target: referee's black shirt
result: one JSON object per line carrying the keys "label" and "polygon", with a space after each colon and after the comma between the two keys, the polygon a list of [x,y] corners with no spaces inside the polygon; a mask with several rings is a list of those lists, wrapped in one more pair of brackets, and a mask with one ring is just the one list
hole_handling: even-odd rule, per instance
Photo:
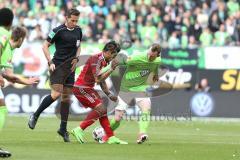
{"label": "referee's black shirt", "polygon": [[55,43],[56,50],[54,54],[53,61],[56,62],[60,62],[60,63],[65,61],[76,56],[77,49],[79,48],[81,40],[82,40],[82,31],[80,27],[78,26],[71,30],[67,28],[68,27],[64,24],[61,25],[53,29],[49,34],[47,40],[50,43]]}

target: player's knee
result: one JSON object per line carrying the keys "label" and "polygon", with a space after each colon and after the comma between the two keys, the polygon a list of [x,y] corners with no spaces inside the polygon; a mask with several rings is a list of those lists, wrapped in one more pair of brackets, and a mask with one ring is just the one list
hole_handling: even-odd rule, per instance
{"label": "player's knee", "polygon": [[61,93],[57,92],[52,92],[51,95],[52,99],[56,100],[57,99],[61,96]]}
{"label": "player's knee", "polygon": [[146,112],[151,110],[151,105],[147,105],[140,107],[142,111]]}
{"label": "player's knee", "polygon": [[67,99],[61,99],[61,102],[65,103],[69,103],[70,105],[71,101],[70,98],[65,98]]}
{"label": "player's knee", "polygon": [[147,104],[149,105],[144,105],[140,106],[142,112],[149,112],[151,109],[151,105]]}
{"label": "player's knee", "polygon": [[115,120],[116,122],[120,122],[121,121],[123,117],[118,115],[119,116],[115,116]]}
{"label": "player's knee", "polygon": [[67,103],[71,103],[71,101],[70,96],[66,95],[62,95],[61,98],[61,102]]}
{"label": "player's knee", "polygon": [[101,104],[101,105],[98,106],[94,108],[100,115],[104,115],[107,114],[107,108]]}
{"label": "player's knee", "polygon": [[142,108],[141,111],[144,112],[150,112],[152,110],[149,108]]}
{"label": "player's knee", "polygon": [[138,99],[137,104],[141,109],[143,111],[150,111],[151,107],[151,100],[149,98],[145,98],[143,99]]}
{"label": "player's knee", "polygon": [[116,110],[115,113],[115,121],[120,122],[122,120],[124,113],[124,111]]}

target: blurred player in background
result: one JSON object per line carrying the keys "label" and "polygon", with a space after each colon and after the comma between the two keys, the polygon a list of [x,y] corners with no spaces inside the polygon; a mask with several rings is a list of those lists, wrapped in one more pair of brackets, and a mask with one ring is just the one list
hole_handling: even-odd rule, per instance
{"label": "blurred player in background", "polygon": [[[121,65],[126,65],[126,70],[123,76],[120,89],[122,94],[119,96],[130,100],[129,98],[133,97],[134,93],[141,92],[146,93],[150,86],[159,80],[158,69],[161,62],[161,46],[158,44],[152,44],[147,53],[135,54],[127,58],[122,58],[120,64]],[[151,102],[150,98],[146,96],[142,98],[135,98],[136,104],[140,107],[141,113],[139,120],[139,135],[137,141],[138,145],[142,143],[148,139],[147,131],[150,121]],[[115,110],[115,117],[111,120],[110,125],[114,132],[120,125],[120,123],[128,105],[119,97],[119,103]],[[105,141],[105,137],[103,137],[103,141]],[[149,82],[149,77],[151,79]],[[103,72],[105,72],[103,68]]]}
{"label": "blurred player in background", "polygon": [[[55,101],[61,96],[61,104],[60,108],[61,120],[60,129],[57,131],[59,135],[63,137],[64,142],[69,142],[69,136],[67,130],[67,124],[69,112],[70,100],[70,96],[72,92],[72,87],[74,83],[75,75],[75,69],[78,59],[81,50],[80,43],[82,39],[82,32],[81,28],[77,25],[79,18],[80,12],[75,9],[71,9],[67,11],[66,20],[65,24],[63,24],[55,28],[50,33],[47,39],[43,45],[43,51],[48,62],[50,73],[51,90],[51,94],[45,97],[35,113],[31,115],[28,124],[30,129],[34,129],[38,119],[41,113]],[[52,60],[50,56],[49,47],[55,42],[56,51],[53,58]]]}
{"label": "blurred player in background", "polygon": [[[103,127],[107,137],[107,142],[110,144],[126,144],[126,142],[122,141],[115,137],[113,132],[110,126],[109,121],[107,115],[107,107],[103,103],[102,99],[94,88],[95,83],[100,84],[103,91],[109,98],[109,99],[113,101],[117,101],[117,97],[111,94],[106,84],[105,80],[115,69],[118,64],[113,60],[117,55],[120,50],[120,45],[114,41],[109,41],[104,47],[102,52],[98,54],[91,56],[87,61],[82,71],[74,85],[73,92],[76,97],[83,106],[92,108],[92,110],[87,116],[83,122],[81,122],[80,126],[75,128],[71,132],[76,139],[77,139],[79,143],[84,143],[84,130],[91,125],[97,120],[99,119],[101,126]],[[99,74],[101,69],[111,62],[112,60],[111,67],[107,71],[102,74]]]}
{"label": "blurred player in background", "polygon": [[[13,73],[13,66],[12,64],[13,52],[15,48],[19,48],[22,44],[26,35],[26,29],[22,27],[16,27],[12,30],[12,34],[10,31],[13,19],[14,16],[12,11],[10,9],[6,8],[2,8],[1,10],[0,8],[0,70],[1,68],[0,83],[1,87],[5,86],[4,85],[4,81],[3,78],[4,78],[13,83],[17,83],[21,84],[30,85],[37,83],[38,83],[39,79],[37,78],[29,78],[29,79],[21,77]],[[4,100],[4,96],[1,89],[0,90],[0,131],[3,127],[5,122],[7,111],[7,109]],[[10,157],[11,153],[8,152],[1,149],[0,150],[0,157]]]}

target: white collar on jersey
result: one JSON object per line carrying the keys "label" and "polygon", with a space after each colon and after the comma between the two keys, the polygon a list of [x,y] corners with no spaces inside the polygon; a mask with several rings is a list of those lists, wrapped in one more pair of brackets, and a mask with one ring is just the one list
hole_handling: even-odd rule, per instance
{"label": "white collar on jersey", "polygon": [[74,28],[70,29],[71,28],[67,28],[67,30],[72,31],[74,30]]}
{"label": "white collar on jersey", "polygon": [[67,29],[67,30],[72,31],[76,28],[69,29],[71,28],[69,28],[67,26],[65,22],[64,24]]}

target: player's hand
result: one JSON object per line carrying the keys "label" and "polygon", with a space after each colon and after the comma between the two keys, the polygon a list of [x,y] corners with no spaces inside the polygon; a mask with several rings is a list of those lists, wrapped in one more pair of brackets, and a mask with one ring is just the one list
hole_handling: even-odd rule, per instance
{"label": "player's hand", "polygon": [[53,64],[50,64],[49,68],[50,72],[53,72],[55,69],[55,64],[51,63]]}
{"label": "player's hand", "polygon": [[74,58],[71,63],[72,64],[71,71],[74,72],[76,68],[77,62],[78,64],[78,59],[76,58]]}
{"label": "player's hand", "polygon": [[153,81],[156,82],[159,80],[159,76],[157,74],[153,76]]}
{"label": "player's hand", "polygon": [[0,87],[4,87],[5,82],[4,81],[3,77],[0,75]]}
{"label": "player's hand", "polygon": [[114,71],[116,68],[119,64],[119,62],[115,59],[113,59],[111,63],[111,67]]}
{"label": "player's hand", "polygon": [[118,98],[118,97],[111,94],[107,97],[109,97],[109,99],[115,102],[117,102]]}
{"label": "player's hand", "polygon": [[40,79],[37,77],[30,77],[28,80],[27,84],[30,85],[36,84],[39,83]]}

